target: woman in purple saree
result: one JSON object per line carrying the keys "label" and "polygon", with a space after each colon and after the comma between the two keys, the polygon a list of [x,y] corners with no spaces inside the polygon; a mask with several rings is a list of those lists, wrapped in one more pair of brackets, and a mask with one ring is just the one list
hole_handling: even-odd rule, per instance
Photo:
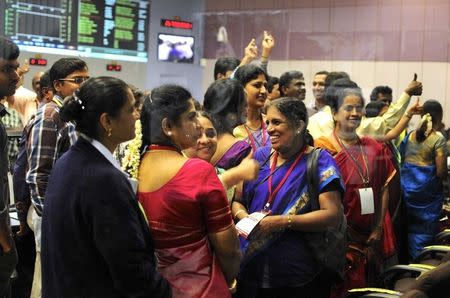
{"label": "woman in purple saree", "polygon": [[319,194],[320,210],[312,211],[307,192],[306,171],[307,158],[312,150],[304,141],[306,132],[307,114],[305,105],[300,101],[290,98],[281,98],[270,103],[267,112],[267,125],[272,147],[262,147],[253,156],[261,165],[258,179],[244,184],[242,197],[233,203],[232,211],[236,221],[243,219],[253,212],[268,212],[268,215],[261,220],[248,239],[241,237],[241,245],[244,255],[238,280],[238,297],[329,297],[331,282],[322,266],[317,262],[311,250],[303,236],[304,232],[314,232],[321,231],[331,226],[337,226],[342,215],[341,194],[343,187],[340,174],[334,159],[325,151],[321,152],[318,160]]}

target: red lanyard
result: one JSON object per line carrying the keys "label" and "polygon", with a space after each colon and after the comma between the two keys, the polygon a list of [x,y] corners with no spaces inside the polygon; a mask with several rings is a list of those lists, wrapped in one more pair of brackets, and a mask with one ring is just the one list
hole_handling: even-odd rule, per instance
{"label": "red lanyard", "polygon": [[301,151],[288,170],[277,186],[273,192],[272,189],[272,178],[275,171],[276,165],[277,164],[278,152],[274,153],[273,161],[270,170],[270,175],[268,181],[269,198],[268,198],[267,202],[264,207],[265,208],[263,209],[268,211],[270,206],[273,202],[278,192],[284,184],[292,172],[295,167],[303,156],[305,152],[307,147],[305,146]]}
{"label": "red lanyard", "polygon": [[[256,142],[253,135],[246,125],[244,123],[244,127],[248,135],[252,149],[254,152],[259,148],[256,146]],[[266,145],[266,126],[263,120],[261,120],[261,125],[262,143],[261,145],[262,147]]]}
{"label": "red lanyard", "polygon": [[147,149],[146,151],[159,150],[164,150],[180,152],[180,150],[175,147],[171,146],[163,145],[151,144]]}
{"label": "red lanyard", "polygon": [[358,143],[361,153],[366,169],[366,175],[364,175],[363,170],[359,163],[358,162],[348,150],[345,145],[341,142],[340,138],[337,136],[335,131],[333,131],[334,136],[335,138],[346,154],[348,156],[349,156],[352,161],[356,167],[356,169],[361,178],[362,181],[366,188],[367,187],[368,187],[370,182],[369,171],[369,169],[367,157],[362,147],[361,141],[360,140],[358,136]]}

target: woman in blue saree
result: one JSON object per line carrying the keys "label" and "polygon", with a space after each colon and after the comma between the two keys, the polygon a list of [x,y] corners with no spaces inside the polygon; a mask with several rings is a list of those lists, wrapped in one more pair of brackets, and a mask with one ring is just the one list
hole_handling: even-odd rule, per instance
{"label": "woman in blue saree", "polygon": [[305,142],[307,115],[305,104],[297,99],[289,98],[282,98],[271,102],[267,110],[267,129],[272,147],[264,147],[255,152],[254,157],[261,165],[259,176],[255,181],[247,182],[243,185],[242,198],[235,198],[232,208],[234,218],[237,222],[254,212],[268,212],[268,216],[264,217],[259,223],[248,239],[241,238],[241,248],[245,254],[238,280],[238,297],[314,297],[329,297],[330,293],[331,281],[326,275],[321,265],[316,261],[312,252],[302,235],[306,232],[322,231],[328,227],[337,226],[342,216],[341,194],[344,189],[340,174],[334,159],[324,150],[318,158],[319,192],[320,210],[312,211],[307,193],[306,170],[307,158],[312,149]]}
{"label": "woman in blue saree", "polygon": [[436,100],[427,100],[423,106],[422,119],[418,129],[407,135],[403,142],[401,150],[404,155],[404,162],[401,169],[401,180],[403,195],[407,206],[408,216],[408,236],[409,252],[412,259],[416,258],[422,249],[431,242],[438,231],[439,216],[441,212],[444,196],[442,185],[442,181],[447,175],[447,162],[446,141],[444,136],[439,132],[439,128],[442,124],[443,110],[441,105]]}

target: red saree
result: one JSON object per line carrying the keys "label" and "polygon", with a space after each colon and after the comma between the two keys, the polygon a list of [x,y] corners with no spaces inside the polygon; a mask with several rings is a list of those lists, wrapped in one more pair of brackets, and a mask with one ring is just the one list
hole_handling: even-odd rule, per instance
{"label": "red saree", "polygon": [[[373,250],[365,244],[374,227],[376,219],[374,214],[361,215],[361,204],[358,189],[365,187],[355,164],[349,155],[345,151],[335,147],[334,142],[330,141],[331,137],[321,137],[315,141],[315,146],[325,148],[333,155],[340,170],[345,184],[346,189],[343,200],[345,214],[347,219],[348,225],[349,249],[347,255],[347,261],[349,265],[343,287],[343,291],[353,288],[370,286],[376,277],[380,272],[383,261],[395,255],[395,238],[390,217],[389,210],[386,213],[383,223],[383,233],[378,250]],[[381,204],[381,196],[383,187],[387,185],[395,174],[396,171],[391,161],[388,149],[382,144],[368,137],[362,137],[361,140],[362,147],[367,157],[369,173],[370,185],[373,191],[374,198],[375,210],[378,210]],[[364,165],[364,161],[358,146],[354,146],[348,149],[349,153],[353,156],[358,164]]]}
{"label": "red saree", "polygon": [[[174,298],[181,297],[230,297],[230,293],[226,282],[217,259],[209,244],[207,234],[226,230],[232,223],[231,213],[224,189],[216,174],[215,169],[205,161],[198,159],[189,159],[174,177],[158,190],[151,192],[139,192],[138,197],[145,211],[155,244],[155,250],[158,261],[158,269],[171,285]],[[141,167],[140,171],[152,171]]]}

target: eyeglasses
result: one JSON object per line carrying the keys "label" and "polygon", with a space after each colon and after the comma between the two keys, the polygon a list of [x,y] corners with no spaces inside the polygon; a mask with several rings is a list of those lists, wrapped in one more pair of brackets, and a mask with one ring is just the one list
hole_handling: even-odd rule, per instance
{"label": "eyeglasses", "polygon": [[362,106],[347,105],[343,105],[345,106],[342,106],[343,110],[347,112],[350,112],[354,110],[355,108],[356,112],[361,113],[364,111],[364,107]]}
{"label": "eyeglasses", "polygon": [[73,77],[75,78],[65,79],[60,79],[57,81],[66,81],[74,83],[79,85],[80,84],[81,84],[89,79],[91,77]]}

